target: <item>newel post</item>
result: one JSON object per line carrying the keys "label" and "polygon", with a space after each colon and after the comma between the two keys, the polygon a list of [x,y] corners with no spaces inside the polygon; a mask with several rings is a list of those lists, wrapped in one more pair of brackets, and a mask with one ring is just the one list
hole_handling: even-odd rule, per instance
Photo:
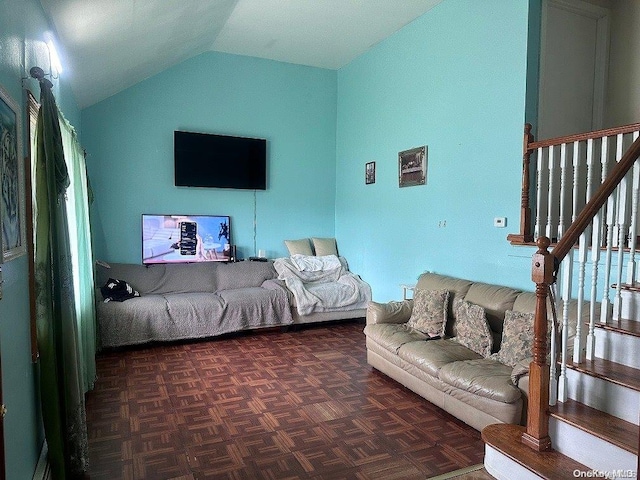
{"label": "newel post", "polygon": [[519,234],[511,234],[506,238],[513,244],[518,244],[527,243],[533,241],[533,236],[531,230],[530,184],[530,165],[531,149],[529,145],[535,140],[531,133],[532,125],[526,122],[525,126],[523,142],[523,170],[521,196],[521,207],[520,230]]}
{"label": "newel post", "polygon": [[536,241],[538,248],[532,259],[532,279],[536,284],[536,306],[534,326],[534,333],[533,360],[530,365],[529,380],[530,389],[529,396],[527,428],[522,437],[523,443],[538,451],[543,451],[551,448],[551,441],[548,434],[549,424],[548,414],[549,402],[549,390],[550,374],[547,359],[547,298],[549,287],[554,282],[554,256],[549,253],[548,248],[551,241],[546,237],[541,237]]}

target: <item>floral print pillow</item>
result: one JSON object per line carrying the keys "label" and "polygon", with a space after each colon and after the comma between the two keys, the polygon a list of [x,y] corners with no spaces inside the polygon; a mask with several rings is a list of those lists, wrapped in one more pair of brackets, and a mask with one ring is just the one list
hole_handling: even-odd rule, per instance
{"label": "floral print pillow", "polygon": [[416,290],[414,294],[412,314],[407,324],[410,327],[432,337],[435,336],[443,336],[447,318],[449,298],[449,291],[445,290]]}
{"label": "floral print pillow", "polygon": [[456,318],[457,316],[456,324],[457,334],[455,338],[456,341],[484,357],[488,357],[491,353],[493,342],[493,335],[487,320],[484,307],[456,298],[455,304]]}
{"label": "floral print pillow", "polygon": [[513,367],[519,362],[533,356],[534,332],[534,314],[518,312],[509,310],[505,312],[505,317],[503,326],[502,341],[500,349],[495,358],[501,363]]}

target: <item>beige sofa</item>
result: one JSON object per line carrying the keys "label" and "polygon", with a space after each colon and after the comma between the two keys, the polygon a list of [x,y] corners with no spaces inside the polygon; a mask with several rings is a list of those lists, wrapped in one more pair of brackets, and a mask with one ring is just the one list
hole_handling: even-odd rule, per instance
{"label": "beige sofa", "polygon": [[[501,343],[503,323],[506,311],[535,312],[535,294],[503,286],[481,283],[425,272],[419,278],[415,290],[449,290],[449,306],[445,338],[425,341],[425,335],[407,327],[406,323],[411,316],[413,300],[385,303],[371,302],[367,311],[365,331],[368,363],[375,368],[478,430],[492,423],[525,423],[528,382],[527,369],[531,359],[527,358],[513,367],[505,365],[492,358],[484,358],[456,341],[456,320],[453,305],[457,297],[483,307],[493,336],[493,352],[498,352]],[[569,339],[575,335],[577,302],[571,301],[569,305]]]}

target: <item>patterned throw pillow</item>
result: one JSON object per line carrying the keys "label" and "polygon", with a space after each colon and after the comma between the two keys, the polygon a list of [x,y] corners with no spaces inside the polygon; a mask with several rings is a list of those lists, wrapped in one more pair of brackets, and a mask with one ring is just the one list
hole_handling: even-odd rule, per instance
{"label": "patterned throw pillow", "polygon": [[503,326],[502,341],[500,349],[495,358],[501,363],[513,367],[520,361],[533,356],[534,332],[534,314],[518,312],[509,310],[505,314],[505,318]]}
{"label": "patterned throw pillow", "polygon": [[104,299],[104,302],[115,301],[122,302],[131,298],[138,297],[140,296],[139,292],[134,289],[130,284],[122,280],[109,278],[105,285],[100,289]]}
{"label": "patterned throw pillow", "polygon": [[411,316],[406,325],[430,336],[443,336],[447,317],[448,307],[449,291],[445,290],[416,290],[414,294],[413,307]]}
{"label": "patterned throw pillow", "polygon": [[454,307],[456,312],[456,324],[457,334],[454,340],[486,358],[491,354],[493,343],[493,335],[486,317],[485,309],[478,305],[460,299],[456,299]]}

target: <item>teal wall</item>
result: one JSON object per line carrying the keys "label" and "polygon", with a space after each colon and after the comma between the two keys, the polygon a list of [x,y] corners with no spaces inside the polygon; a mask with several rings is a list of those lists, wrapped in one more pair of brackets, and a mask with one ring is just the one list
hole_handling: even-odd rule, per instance
{"label": "teal wall", "polygon": [[[531,249],[511,247],[506,240],[507,233],[517,233],[519,226],[522,144],[527,74],[528,2],[507,0],[446,0],[338,72],[336,233],[341,251],[349,260],[350,266],[372,285],[374,300],[383,301],[400,298],[401,290],[398,284],[415,282],[418,275],[426,270],[477,280],[501,283],[531,290],[534,286],[530,279]],[[398,151],[427,144],[428,148],[427,185],[398,188]],[[378,179],[374,185],[364,185],[365,162],[376,161]],[[507,217],[507,228],[494,228],[493,217]]]}
{"label": "teal wall", "polygon": [[333,236],[335,216],[335,154],[337,73],[333,71],[240,56],[208,52],[184,62],[82,111],[83,143],[88,152],[87,164],[96,197],[93,225],[97,256],[108,261],[141,263],[141,214],[211,214],[232,215],[232,240],[245,258],[254,254],[254,191],[175,187],[173,176],[173,131],[182,130],[264,138],[268,139],[268,190],[256,192],[256,230],[255,249],[265,249],[270,257],[286,255],[283,240],[314,236]]}
{"label": "teal wall", "polygon": [[[4,424],[6,470],[8,479],[32,479],[44,437],[41,421],[37,385],[37,365],[31,363],[28,291],[28,273],[27,256],[23,255],[3,265],[3,297],[0,301],[0,347],[2,366],[2,383],[3,399],[8,409]],[[19,105],[23,126],[23,141],[26,155],[26,109],[21,80],[32,66],[37,65],[49,72],[48,53],[42,37],[49,27],[38,0],[1,0],[0,5],[0,84]],[[55,81],[54,93],[62,110],[71,122],[80,130],[80,113],[63,75]],[[39,87],[35,81],[29,80],[25,84],[39,99]]]}

